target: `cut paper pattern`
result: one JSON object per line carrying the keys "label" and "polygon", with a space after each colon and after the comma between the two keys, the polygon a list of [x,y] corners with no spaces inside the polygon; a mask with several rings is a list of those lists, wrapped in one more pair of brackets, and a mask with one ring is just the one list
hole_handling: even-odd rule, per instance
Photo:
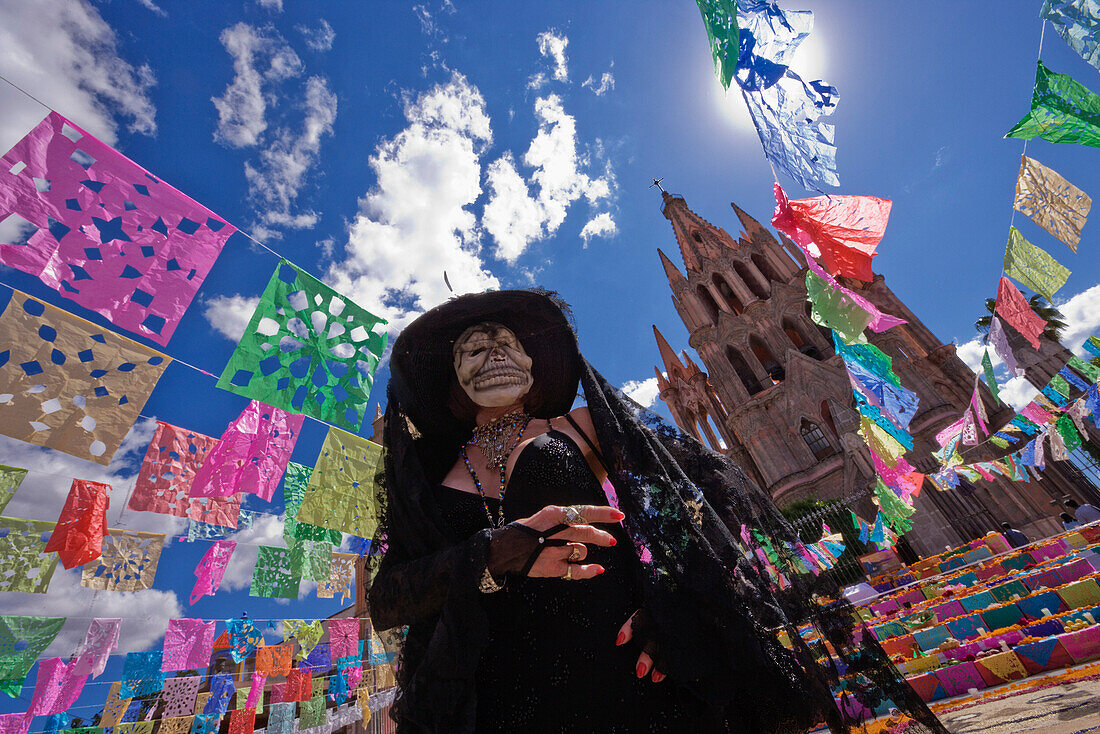
{"label": "cut paper pattern", "polygon": [[273,676],[286,677],[291,670],[293,657],[293,644],[279,644],[275,645],[267,645],[256,651],[256,671],[269,677]]}
{"label": "cut paper pattern", "polygon": [[297,599],[301,578],[294,575],[291,569],[291,554],[290,549],[260,545],[258,555],[251,582],[250,596]]}
{"label": "cut paper pattern", "polygon": [[1030,112],[1004,136],[1026,139],[1038,137],[1053,143],[1077,143],[1094,147],[1100,146],[1100,98],[1068,75],[1052,72],[1039,60],[1037,64],[1036,79]]}
{"label": "cut paper pattern", "polygon": [[1015,227],[1011,227],[1004,262],[1004,272],[1033,291],[1039,293],[1052,302],[1053,296],[1068,279],[1070,272],[1047,253],[1026,240]]}
{"label": "cut paper pattern", "polygon": [[215,714],[219,716],[226,712],[235,694],[235,686],[232,674],[220,673],[213,676],[210,683],[210,696],[203,707],[202,714]]}
{"label": "cut paper pattern", "polygon": [[298,658],[304,660],[316,646],[324,634],[324,627],[320,620],[309,621],[298,619],[284,619],[282,620],[284,636],[288,638],[294,637],[299,645]]}
{"label": "cut paper pattern", "polygon": [[210,699],[212,694],[209,691],[201,693],[197,695],[194,711],[191,713],[198,714],[203,713],[204,710],[207,703]]}
{"label": "cut paper pattern", "polygon": [[327,541],[295,540],[290,549],[291,572],[301,578],[320,582],[329,580],[331,572],[332,545]]}
{"label": "cut paper pattern", "polygon": [[331,571],[328,579],[319,583],[317,589],[317,598],[333,598],[336,594],[340,594],[344,603],[350,599],[353,593],[355,580],[356,566],[359,556],[353,553],[343,553],[333,552],[331,558]]}
{"label": "cut paper pattern", "polygon": [[149,695],[161,690],[164,680],[164,676],[162,672],[162,651],[153,651],[151,652],[131,652],[127,654],[122,673],[123,684],[120,692],[120,696],[135,698]]}
{"label": "cut paper pattern", "polygon": [[166,718],[185,716],[194,713],[198,692],[202,682],[202,676],[188,676],[171,678],[164,681],[161,697],[164,707],[161,717]]}
{"label": "cut paper pattern", "polygon": [[993,366],[988,349],[984,349],[982,363],[984,381],[991,392],[995,400],[1000,401],[999,392],[999,386],[995,378]]}
{"label": "cut paper pattern", "polygon": [[995,350],[1004,362],[1009,371],[1010,375],[1017,377],[1021,377],[1025,374],[1024,370],[1020,368],[1010,347],[1001,322],[994,314],[991,318],[989,334],[989,339]]}
{"label": "cut paper pattern", "polygon": [[820,191],[824,186],[835,187],[839,185],[835,159],[836,149],[834,142],[835,132],[832,124],[822,122],[819,118],[832,114],[840,97],[837,89],[821,81],[804,82],[793,70],[787,69],[777,82],[765,89],[742,92],[766,156],[769,161],[808,190]]}
{"label": "cut paper pattern", "polygon": [[[235,527],[216,525],[192,520],[188,521],[187,541],[224,539],[235,532],[252,529],[256,515],[251,511],[240,509],[238,513],[237,523]],[[220,500],[216,498],[193,499],[192,502],[208,501],[212,502],[229,501],[237,501],[241,498],[230,498],[226,500]]]}
{"label": "cut paper pattern", "polygon": [[871,315],[860,307],[843,293],[830,288],[826,282],[811,271],[807,271],[806,278],[807,296],[812,305],[811,317],[814,322],[832,330],[846,343],[852,343],[859,340],[871,321]]}
{"label": "cut paper pattern", "polygon": [[309,699],[312,694],[312,680],[310,671],[305,669],[294,669],[289,671],[286,677],[285,701],[304,701]]}
{"label": "cut paper pattern", "polygon": [[1100,69],[1100,4],[1095,0],[1044,0],[1039,17],[1049,22],[1068,45],[1091,65]]}
{"label": "cut paper pattern", "polygon": [[83,689],[87,675],[73,675],[71,665],[64,662],[59,658],[51,658],[46,660],[39,661],[36,682],[31,702],[27,710],[27,716],[43,716],[63,713],[73,705]]}
{"label": "cut paper pattern", "polygon": [[1065,450],[1072,451],[1078,448],[1082,442],[1082,438],[1077,429],[1071,417],[1064,415],[1058,419],[1055,425],[1055,429],[1062,439]]}
{"label": "cut paper pattern", "polygon": [[153,729],[155,722],[151,721],[137,721],[120,723],[115,730],[115,734],[153,734]]}
{"label": "cut paper pattern", "polygon": [[1091,382],[1095,383],[1100,380],[1100,367],[1084,361],[1075,355],[1071,355],[1068,361],[1068,365],[1081,374]]}
{"label": "cut paper pattern", "polygon": [[234,661],[239,663],[246,658],[263,643],[262,635],[251,620],[246,618],[226,619],[226,625],[230,646],[232,647],[231,654]]}
{"label": "cut paper pattern", "polygon": [[86,480],[74,479],[54,530],[45,548],[46,552],[57,552],[64,567],[70,569],[92,561],[101,556],[103,539],[107,533],[106,511],[109,505],[110,485]]}
{"label": "cut paper pattern", "polygon": [[378,505],[374,493],[376,467],[383,451],[380,446],[367,440],[330,427],[308,483],[306,494],[298,513],[298,521],[363,537],[372,537],[378,525]]}
{"label": "cut paper pattern", "polygon": [[280,702],[269,705],[268,721],[266,729],[267,734],[292,734],[294,727],[294,717],[296,704],[292,702]]}
{"label": "cut paper pattern", "polygon": [[194,716],[191,728],[189,734],[215,734],[219,731],[222,714],[218,713],[210,714],[198,714]]}
{"label": "cut paper pattern", "polygon": [[103,673],[110,654],[117,649],[121,624],[121,619],[115,618],[98,618],[91,621],[81,649],[73,662],[75,674],[97,676]]}
{"label": "cut paper pattern", "polygon": [[363,419],[374,371],[386,346],[387,333],[372,331],[386,322],[363,309],[287,261],[281,260],[266,288],[244,334],[217,383],[219,387],[291,412],[304,414],[357,432]]}
{"label": "cut paper pattern", "polygon": [[24,679],[35,662],[55,638],[65,624],[66,618],[61,617],[13,616],[0,616],[0,679]]}
{"label": "cut paper pattern", "polygon": [[213,649],[215,626],[213,621],[207,622],[201,619],[169,619],[163,643],[163,652],[162,671],[174,671],[195,669],[205,670],[209,664]]}
{"label": "cut paper pattern", "polygon": [[813,13],[809,11],[784,11],[776,3],[765,0],[742,0],[738,5],[739,54],[736,75],[739,86],[744,90],[751,91],[767,88],[778,82],[786,71],[798,46],[808,37],[813,25]]}
{"label": "cut paper pattern", "polygon": [[253,399],[236,420],[230,423],[198,472],[191,486],[191,497],[226,497],[239,493],[251,493],[266,501],[270,501],[282,477],[299,435],[304,418],[300,415],[292,415]]}
{"label": "cut paper pattern", "polygon": [[16,291],[0,318],[0,432],[13,438],[57,450],[101,464],[108,464],[136,419],[170,359],[146,347]]}
{"label": "cut paper pattern", "polygon": [[300,731],[306,729],[322,726],[326,721],[326,703],[324,695],[313,696],[307,700],[302,702],[299,707],[299,718],[298,727]]}
{"label": "cut paper pattern", "polygon": [[112,728],[119,725],[124,715],[132,700],[129,698],[120,698],[121,681],[115,681],[110,684],[109,692],[99,722],[103,728]]}
{"label": "cut paper pattern", "polygon": [[1016,185],[1014,208],[1028,216],[1037,224],[1075,251],[1081,239],[1081,231],[1086,222],[1091,206],[1091,198],[1052,169],[1025,155],[1021,160],[1021,166]]}
{"label": "cut paper pattern", "polygon": [[0,513],[2,513],[8,503],[20,486],[28,471],[27,469],[8,466],[0,465]]}
{"label": "cut paper pattern", "polygon": [[206,209],[54,111],[50,113],[4,156],[0,171],[0,221],[15,213],[38,228],[25,244],[0,244],[0,261],[35,276],[67,298],[109,319],[113,324],[166,345],[234,228]]}
{"label": "cut paper pattern", "polygon": [[215,594],[220,585],[227,565],[237,545],[236,541],[226,540],[218,540],[209,548],[200,561],[194,572],[197,579],[190,597],[190,603],[193,604],[203,596]]}
{"label": "cut paper pattern", "polygon": [[84,566],[81,579],[82,586],[99,590],[122,591],[137,591],[152,588],[154,578],[166,535],[160,534],[111,529],[111,535],[104,539],[102,556],[96,561]]}
{"label": "cut paper pattern", "polygon": [[27,715],[25,711],[24,712],[10,713],[0,715],[0,734],[27,734],[33,717]]}
{"label": "cut paper pattern", "polygon": [[313,468],[291,462],[288,463],[283,485],[284,489],[284,538],[290,546],[295,539],[306,540],[326,540],[334,545],[341,545],[343,535],[340,531],[323,528],[298,521],[297,517]]}
{"label": "cut paper pattern", "polygon": [[228,734],[252,734],[255,723],[255,719],[257,711],[250,709],[241,709],[239,708],[230,712],[230,720]]}
{"label": "cut paper pattern", "polygon": [[359,643],[360,620],[356,618],[347,618],[345,619],[328,619],[327,624],[329,636],[331,662],[335,664],[341,658],[358,655]]}
{"label": "cut paper pattern", "polygon": [[[1069,368],[1064,366],[1059,371],[1057,375],[1078,390],[1082,391],[1088,389],[1088,384],[1082,380]],[[1073,365],[1073,357],[1071,357],[1068,364]]]}
{"label": "cut paper pattern", "polygon": [[235,527],[241,501],[239,497],[221,498],[190,499],[190,491],[195,475],[217,442],[215,438],[158,421],[156,430],[145,455],[127,506],[131,510],[146,511],[203,521],[210,517],[218,519],[217,525]]}
{"label": "cut paper pattern", "polygon": [[0,517],[0,591],[9,591],[45,594],[59,560],[57,555],[45,552],[46,543],[45,538],[55,528],[53,523],[29,520],[20,518]]}
{"label": "cut paper pattern", "polygon": [[814,256],[820,256],[822,263],[831,274],[869,281],[873,279],[871,264],[878,245],[884,235],[892,205],[892,201],[870,196],[825,196],[789,201],[781,188],[776,185],[775,194],[777,203],[772,222],[778,229]]}
{"label": "cut paper pattern", "polygon": [[[251,679],[251,684],[248,686],[238,686],[236,692],[236,705],[237,709],[249,709],[253,710],[257,713],[262,713],[263,703],[263,692],[266,680],[266,676],[262,674],[253,672]],[[252,691],[256,691],[255,695]]]}
{"label": "cut paper pattern", "polygon": [[1040,345],[1039,339],[1047,323],[1033,311],[1026,299],[1022,294],[1006,277],[1002,276],[999,283],[998,294],[995,306],[995,310],[1005,321],[1019,332],[1034,348],[1039,349]]}
{"label": "cut paper pattern", "polygon": [[302,669],[308,669],[314,674],[324,674],[331,668],[330,651],[330,644],[327,642],[320,642],[314,648],[306,657],[299,667]]}
{"label": "cut paper pattern", "polygon": [[194,719],[194,715],[182,716],[161,719],[157,734],[190,734]]}
{"label": "cut paper pattern", "polygon": [[737,18],[737,0],[697,0],[697,4],[701,12],[718,78],[724,88],[728,89],[738,67],[739,46],[739,34]]}

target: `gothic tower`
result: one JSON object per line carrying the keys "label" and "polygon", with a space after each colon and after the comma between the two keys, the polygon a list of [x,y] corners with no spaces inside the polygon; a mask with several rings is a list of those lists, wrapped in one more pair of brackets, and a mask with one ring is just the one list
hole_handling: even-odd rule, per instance
{"label": "gothic tower", "polygon": [[[680,428],[734,459],[782,506],[800,499],[863,499],[852,503],[857,512],[873,513],[867,491],[875,479],[872,459],[857,431],[860,423],[846,369],[833,349],[830,332],[810,320],[805,283],[806,265],[800,250],[786,239],[779,240],[736,205],[732,205],[743,231],[737,239],[689,209],[682,197],[663,191],[663,215],[670,221],[687,272],[683,274],[661,249],[657,249],[672,291],[672,301],[707,372],[703,373],[684,352],[678,357],[662,335],[654,329],[665,371],[657,370],[660,394]],[[941,343],[876,274],[872,283],[845,282],[881,309],[909,322],[881,334],[867,333],[870,341],[891,357],[903,385],[919,394],[920,406],[910,426],[916,448],[906,457],[917,469],[927,473],[936,470],[934,434],[958,418],[970,400],[976,377],[956,354],[954,345]],[[1061,529],[1050,501],[1066,494],[1084,496],[1074,478],[1048,470],[1038,482],[1013,483],[1001,478],[967,487],[961,492],[938,492],[929,481],[917,500],[914,528],[907,536],[920,553],[930,553],[977,537],[1007,521],[1036,537]],[[993,425],[1002,425],[1015,413],[980,385],[980,394]],[[968,462],[992,457],[967,455]]]}

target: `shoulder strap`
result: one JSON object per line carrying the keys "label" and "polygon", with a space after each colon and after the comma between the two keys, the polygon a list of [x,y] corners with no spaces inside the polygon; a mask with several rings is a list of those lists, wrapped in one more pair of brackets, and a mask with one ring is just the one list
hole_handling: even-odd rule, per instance
{"label": "shoulder strap", "polygon": [[583,439],[593,452],[600,464],[609,475],[610,470],[599,449],[585,431],[579,425],[568,412],[564,416],[572,427]]}

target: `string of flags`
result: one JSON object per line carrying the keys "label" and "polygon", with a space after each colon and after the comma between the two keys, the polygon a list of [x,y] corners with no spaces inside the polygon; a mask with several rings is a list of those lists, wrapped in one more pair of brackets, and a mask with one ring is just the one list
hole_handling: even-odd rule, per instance
{"label": "string of flags", "polygon": [[[317,620],[282,619],[285,642],[266,646],[260,629],[251,618],[224,619],[224,631],[216,636],[218,620],[187,618],[169,620],[160,650],[127,653],[119,679],[111,682],[95,729],[133,724],[159,725],[159,731],[216,732],[228,713],[230,731],[251,732],[257,714],[264,714],[266,688],[268,724],[288,733],[336,723],[343,725],[369,717],[375,668],[393,662],[371,631],[363,636],[361,618]],[[61,658],[38,659],[61,631],[65,617],[0,616],[0,689],[17,696],[37,660],[37,678],[25,712],[0,715],[0,732],[26,734],[34,717],[46,717],[45,732],[67,729],[74,704],[91,680],[103,674],[108,659],[118,649],[121,618],[92,618],[82,645],[67,662]],[[254,670],[248,685],[235,685],[244,680],[241,663],[251,658]],[[384,668],[382,678],[393,677]],[[374,709],[388,702],[376,701]]]}

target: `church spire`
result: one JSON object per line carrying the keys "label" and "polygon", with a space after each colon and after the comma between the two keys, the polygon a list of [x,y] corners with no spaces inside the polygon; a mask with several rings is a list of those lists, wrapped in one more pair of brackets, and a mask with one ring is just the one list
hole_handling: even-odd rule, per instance
{"label": "church spire", "polygon": [[659,247],[657,248],[666,276],[674,294],[678,293],[682,287],[687,286],[687,280],[674,264]]}
{"label": "church spire", "polygon": [[675,371],[675,368],[683,369],[683,366],[673,350],[656,326],[653,324],[653,330],[658,346],[660,353],[665,364],[665,370],[670,380]]}

